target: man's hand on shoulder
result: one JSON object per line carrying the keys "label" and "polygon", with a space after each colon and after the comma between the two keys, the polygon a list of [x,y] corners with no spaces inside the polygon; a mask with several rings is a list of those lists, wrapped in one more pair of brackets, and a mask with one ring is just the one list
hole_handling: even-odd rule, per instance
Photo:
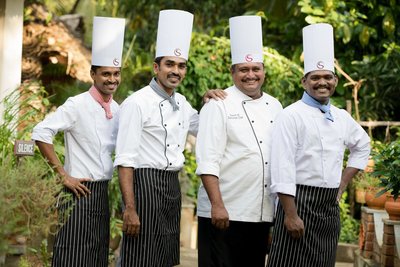
{"label": "man's hand on shoulder", "polygon": [[213,89],[206,91],[206,92],[203,96],[203,102],[205,103],[209,102],[210,98],[211,99],[217,100],[215,101],[226,99],[224,98],[228,95],[227,94],[224,90],[220,89]]}

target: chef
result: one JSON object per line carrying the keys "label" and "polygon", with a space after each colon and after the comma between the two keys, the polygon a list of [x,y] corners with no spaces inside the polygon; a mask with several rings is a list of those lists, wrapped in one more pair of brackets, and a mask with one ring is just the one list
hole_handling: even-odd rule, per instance
{"label": "chef", "polygon": [[[53,113],[48,116],[33,129],[32,138],[38,146],[42,154],[57,174],[64,186],[64,193],[71,196],[67,201],[61,202],[59,209],[61,216],[60,228],[56,236],[53,251],[52,266],[59,266],[72,267],[76,266],[95,267],[108,267],[109,239],[109,222],[110,218],[108,202],[108,185],[113,173],[113,163],[111,157],[115,147],[119,107],[112,97],[116,91],[121,80],[121,68],[125,20],[120,18],[94,17],[93,23],[92,58],[90,74],[93,80],[93,85],[87,92],[71,97]],[[60,131],[64,131],[65,151],[65,163],[62,165],[54,150],[53,141],[54,136]]]}
{"label": "chef", "polygon": [[282,109],[281,102],[261,90],[265,77],[263,54],[261,16],[238,16],[229,19],[230,30],[232,65],[230,70],[234,84],[226,89],[227,97],[222,101],[211,101],[204,106],[200,113],[200,122],[196,145],[197,174],[201,175],[202,183],[199,190],[197,211],[198,219],[198,259],[199,267],[214,266],[241,266],[264,267],[267,250],[269,230],[273,220],[274,210],[273,199],[270,194],[270,173],[269,169],[271,140],[271,133],[275,118]]}
{"label": "chef", "polygon": [[119,262],[120,266],[156,266],[171,266],[178,265],[180,260],[180,225],[181,195],[178,174],[184,163],[183,151],[188,133],[193,135],[197,135],[198,125],[198,113],[191,106],[184,96],[176,92],[176,88],[181,84],[187,72],[187,65],[193,21],[193,14],[180,10],[161,10],[159,16],[156,49],[156,53],[153,66],[154,77],[147,86],[137,91],[125,100],[121,106],[119,129],[114,166],[118,166],[121,190],[125,207],[123,218],[123,238],[120,258]]}
{"label": "chef", "polygon": [[[273,140],[271,164],[272,176],[272,192],[278,195],[279,199],[272,243],[267,265],[268,267],[295,266],[304,267],[315,266],[334,267],[340,228],[339,200],[347,185],[357,172],[364,169],[367,164],[368,158],[370,152],[369,137],[359,124],[345,110],[335,107],[330,101],[338,82],[338,78],[334,72],[334,53],[333,30],[331,25],[323,23],[306,26],[303,30],[304,75],[301,81],[304,89],[302,99],[285,108],[278,118],[272,136]],[[350,152],[347,165],[343,170],[343,160],[346,147]]]}

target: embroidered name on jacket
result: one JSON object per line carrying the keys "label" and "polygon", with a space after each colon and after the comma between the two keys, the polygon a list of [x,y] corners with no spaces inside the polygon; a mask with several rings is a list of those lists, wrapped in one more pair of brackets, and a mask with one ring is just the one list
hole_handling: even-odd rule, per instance
{"label": "embroidered name on jacket", "polygon": [[228,119],[243,119],[243,116],[238,113],[236,114],[230,114],[228,115]]}

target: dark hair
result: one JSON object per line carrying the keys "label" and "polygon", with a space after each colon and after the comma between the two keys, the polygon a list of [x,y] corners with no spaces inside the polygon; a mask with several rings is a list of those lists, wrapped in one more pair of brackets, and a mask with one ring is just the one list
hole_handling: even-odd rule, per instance
{"label": "dark hair", "polygon": [[[92,65],[91,64],[91,69],[89,69],[95,73],[96,73],[97,69],[101,68],[102,67],[104,66]],[[117,67],[120,69],[121,71],[121,67]]]}
{"label": "dark hair", "polygon": [[[302,78],[307,79],[308,75],[313,71],[310,71],[306,73]],[[337,77],[336,73],[332,71],[331,71],[334,76]]]}
{"label": "dark hair", "polygon": [[92,65],[91,66],[91,71],[96,72],[97,69],[101,67],[102,66]]}
{"label": "dark hair", "polygon": [[165,56],[160,56],[162,57],[157,57],[154,59],[154,63],[155,63],[160,66],[160,64],[162,60],[164,57]]}

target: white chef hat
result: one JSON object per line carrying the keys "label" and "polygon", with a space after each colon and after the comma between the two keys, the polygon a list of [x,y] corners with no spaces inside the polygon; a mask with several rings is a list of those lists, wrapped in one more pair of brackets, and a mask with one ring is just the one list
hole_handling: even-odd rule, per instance
{"label": "white chef hat", "polygon": [[179,10],[162,10],[159,14],[157,37],[156,48],[156,57],[169,56],[175,56],[183,58],[187,60],[189,52],[192,31],[193,21],[193,14],[185,11]]}
{"label": "white chef hat", "polygon": [[125,19],[120,18],[100,17],[94,17],[93,22],[92,45],[92,65],[106,67],[121,67],[123,46],[124,39]]}
{"label": "white chef hat", "polygon": [[257,62],[263,62],[263,48],[262,37],[261,16],[237,16],[229,19],[230,31],[231,51],[232,65],[240,63]]}
{"label": "white chef hat", "polygon": [[315,24],[309,25],[303,28],[303,42],[304,64],[304,74],[316,70],[328,70],[334,72],[334,47],[333,28],[330,24],[322,23]]}

